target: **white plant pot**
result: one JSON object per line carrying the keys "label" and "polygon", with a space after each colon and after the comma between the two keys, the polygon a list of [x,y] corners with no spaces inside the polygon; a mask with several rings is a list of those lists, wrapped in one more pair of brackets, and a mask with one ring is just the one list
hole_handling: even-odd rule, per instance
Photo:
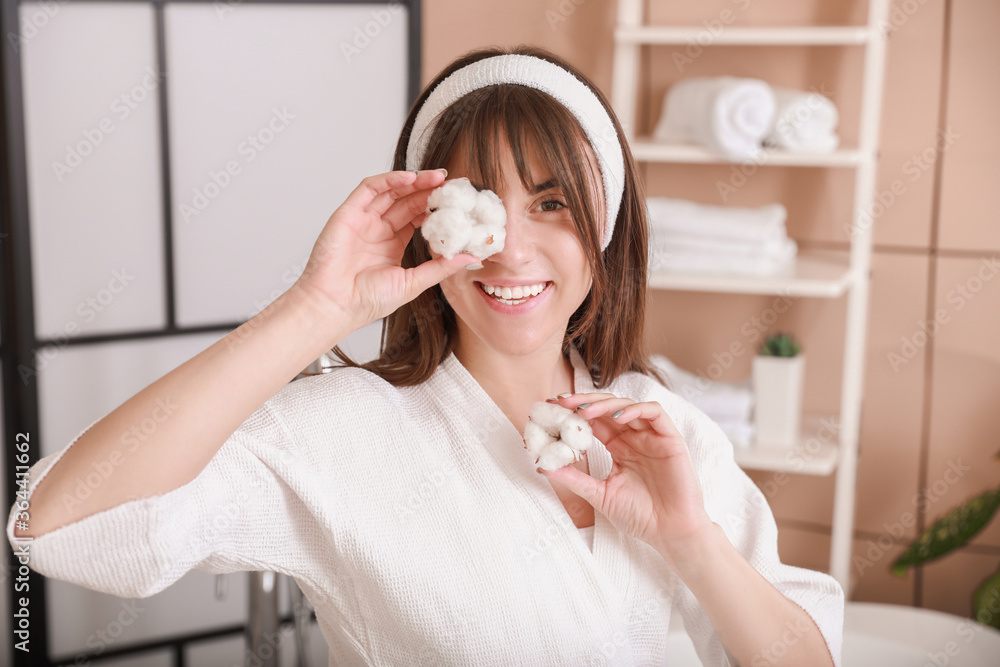
{"label": "white plant pot", "polygon": [[798,442],[800,431],[802,395],[805,359],[803,353],[793,357],[755,356],[753,360],[752,377],[755,405],[754,409],[755,441],[756,446],[772,448],[791,448]]}

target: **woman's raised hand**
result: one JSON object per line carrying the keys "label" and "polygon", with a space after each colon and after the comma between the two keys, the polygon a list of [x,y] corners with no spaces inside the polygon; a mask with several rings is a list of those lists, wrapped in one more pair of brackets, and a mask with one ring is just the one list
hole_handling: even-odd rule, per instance
{"label": "woman's raised hand", "polygon": [[670,550],[671,546],[693,536],[713,523],[705,508],[701,487],[684,439],[661,405],[654,401],[639,403],[607,393],[580,393],[549,400],[575,411],[591,425],[594,436],[604,443],[613,460],[612,469],[605,480],[598,480],[570,465],[542,473],[561,482],[600,511],[618,530],[660,549]]}
{"label": "woman's raised hand", "polygon": [[401,269],[402,255],[415,230],[424,221],[428,195],[445,181],[445,170],[395,171],[365,178],[331,216],[318,238],[303,273],[296,284],[323,308],[343,318],[357,329],[385,316],[458,270],[479,260],[466,252],[449,259],[438,257],[413,268]]}

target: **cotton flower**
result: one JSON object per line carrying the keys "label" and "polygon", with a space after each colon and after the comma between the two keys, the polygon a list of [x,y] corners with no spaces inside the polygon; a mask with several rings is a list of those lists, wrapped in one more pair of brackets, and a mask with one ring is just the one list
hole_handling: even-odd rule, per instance
{"label": "cotton flower", "polygon": [[546,470],[554,470],[580,460],[582,452],[587,450],[592,442],[592,431],[590,425],[581,417],[572,411],[559,405],[545,402],[534,403],[529,420],[525,427],[524,440],[526,448],[535,460],[536,465]]}
{"label": "cotton flower", "polygon": [[[462,252],[468,252],[482,260],[503,250],[506,236],[506,211],[500,198],[493,192],[488,190],[478,191],[467,178],[459,178],[447,182],[432,192],[428,199],[428,215],[421,227],[423,237],[435,252],[449,259]],[[483,268],[480,264],[469,268]]]}

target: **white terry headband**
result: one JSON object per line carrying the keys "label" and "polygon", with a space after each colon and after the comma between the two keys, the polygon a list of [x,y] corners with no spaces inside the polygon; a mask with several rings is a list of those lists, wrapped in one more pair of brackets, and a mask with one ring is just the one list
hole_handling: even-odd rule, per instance
{"label": "white terry headband", "polygon": [[474,90],[497,84],[519,84],[542,91],[556,99],[574,115],[582,127],[598,159],[605,193],[607,218],[601,249],[606,249],[612,236],[623,193],[624,181],[624,162],[623,153],[613,122],[602,104],[589,88],[569,72],[555,64],[536,57],[524,55],[500,55],[477,61],[451,74],[433,89],[418,112],[409,139],[406,156],[406,168],[411,170],[420,168],[433,128],[439,117],[450,105]]}

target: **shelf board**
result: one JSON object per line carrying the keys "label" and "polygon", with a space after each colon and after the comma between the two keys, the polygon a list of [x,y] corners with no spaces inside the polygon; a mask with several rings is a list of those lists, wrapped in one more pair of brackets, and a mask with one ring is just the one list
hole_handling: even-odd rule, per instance
{"label": "shelf board", "polygon": [[794,448],[771,447],[761,444],[755,444],[745,447],[734,447],[735,458],[738,465],[745,469],[777,471],[792,473],[824,476],[830,474],[837,468],[839,449],[838,441],[839,433],[839,420],[837,416],[829,415],[804,415],[802,419],[801,434],[799,441]]}
{"label": "shelf board", "polygon": [[[647,162],[721,164],[736,164],[740,163],[703,147],[696,145],[670,143],[646,138],[639,138],[629,143],[636,161]],[[748,160],[743,164],[756,164],[760,166],[850,167],[856,166],[863,161],[864,155],[859,149],[840,149],[825,153],[801,153],[765,148],[761,160]]]}
{"label": "shelf board", "polygon": [[852,283],[853,274],[849,262],[848,251],[822,250],[800,250],[790,269],[781,275],[761,276],[677,273],[664,271],[649,272],[647,286],[652,289],[751,294],[773,294],[789,296],[835,298],[842,296]]}
{"label": "shelf board", "polygon": [[620,27],[615,30],[615,38],[618,43],[663,45],[696,43],[700,46],[721,45],[747,45],[770,46],[799,45],[838,46],[864,45],[869,41],[870,34],[868,26],[814,26],[792,27],[728,27],[723,25],[717,28],[706,26],[650,26]]}

